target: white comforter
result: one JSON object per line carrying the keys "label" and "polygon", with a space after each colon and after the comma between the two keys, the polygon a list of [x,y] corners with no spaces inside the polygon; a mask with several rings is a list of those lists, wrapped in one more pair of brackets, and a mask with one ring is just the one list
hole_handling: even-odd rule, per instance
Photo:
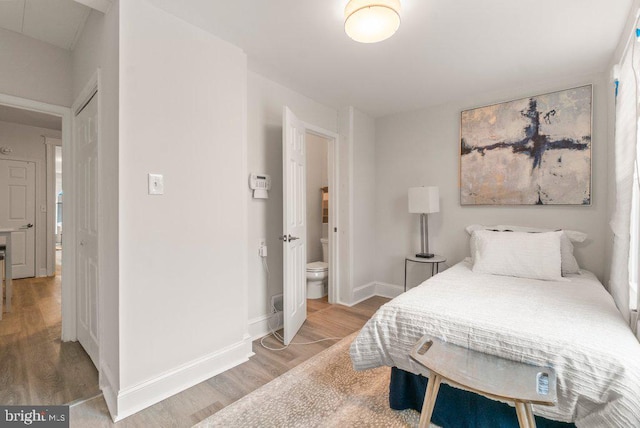
{"label": "white comforter", "polygon": [[382,366],[394,366],[413,373],[427,375],[428,371],[409,359],[410,349],[422,335],[428,334],[458,345],[518,361],[554,367],[558,376],[558,405],[554,407],[534,406],[534,413],[550,419],[575,423],[579,427],[640,427],[640,345],[616,308],[611,297],[592,273],[585,271],[578,275],[570,275],[567,282],[543,281],[473,273],[467,259],[381,307],[363,328],[351,346],[351,357],[355,370],[361,370]]}

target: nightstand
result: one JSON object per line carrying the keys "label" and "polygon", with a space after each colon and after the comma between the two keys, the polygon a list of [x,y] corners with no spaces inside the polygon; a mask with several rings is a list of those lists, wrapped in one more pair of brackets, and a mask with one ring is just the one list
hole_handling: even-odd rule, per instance
{"label": "nightstand", "polygon": [[446,258],[439,255],[435,255],[431,258],[422,258],[411,256],[405,258],[404,275],[404,291],[407,292],[407,264],[410,262],[427,264],[431,264],[431,275],[433,276],[439,272],[439,264],[446,262]]}

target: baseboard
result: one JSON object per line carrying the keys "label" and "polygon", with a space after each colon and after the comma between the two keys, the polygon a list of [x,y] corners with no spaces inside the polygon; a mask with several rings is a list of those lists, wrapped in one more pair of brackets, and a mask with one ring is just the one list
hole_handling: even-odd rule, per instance
{"label": "baseboard", "polygon": [[362,302],[376,295],[376,282],[371,282],[361,286],[354,289],[353,292],[352,302],[348,306],[350,307]]}
{"label": "baseboard", "polygon": [[[243,340],[211,354],[188,363],[134,386],[123,389],[117,393],[116,411],[113,415],[114,423],[121,420],[203,381],[247,361],[249,357],[253,355],[252,348],[252,342],[250,336],[246,335]],[[105,399],[107,399],[107,391],[105,391]]]}
{"label": "baseboard", "polygon": [[[249,335],[252,341],[263,337],[271,333],[273,327],[276,330],[283,328],[283,321],[282,310],[274,314],[268,314],[258,317],[249,320]],[[271,323],[271,327],[269,326],[269,322]]]}
{"label": "baseboard", "polygon": [[100,384],[100,389],[102,390],[105,401],[110,414],[115,421],[115,417],[118,413],[117,408],[117,384],[113,375],[110,369],[106,363],[100,362],[101,369]]}
{"label": "baseboard", "polygon": [[48,274],[47,268],[40,268],[39,270],[38,277],[46,277],[50,276]]}
{"label": "baseboard", "polygon": [[404,287],[398,285],[381,282],[377,282],[375,289],[376,295],[383,297],[390,298],[394,298],[398,296],[404,292]]}

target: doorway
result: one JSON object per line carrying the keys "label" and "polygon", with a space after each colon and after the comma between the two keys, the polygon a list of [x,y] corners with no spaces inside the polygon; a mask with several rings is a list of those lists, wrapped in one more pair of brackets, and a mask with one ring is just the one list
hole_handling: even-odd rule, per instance
{"label": "doorway", "polygon": [[307,263],[306,268],[307,314],[330,307],[328,295],[329,272],[331,268],[329,261],[329,221],[333,190],[329,188],[329,164],[328,160],[330,140],[326,138],[310,132],[306,132],[305,137],[306,175],[306,216],[307,238],[306,247]]}
{"label": "doorway", "polygon": [[[98,393],[98,374],[90,359],[78,342],[68,341],[74,339],[65,328],[62,306],[68,303],[61,274],[55,275],[55,253],[48,251],[55,248],[55,213],[51,198],[55,188],[55,148],[70,144],[70,109],[0,94],[0,148],[4,147],[4,155],[0,155],[0,211],[4,210],[0,225],[20,228],[12,237],[12,253],[15,278],[24,277],[13,281],[13,304],[10,312],[6,312],[0,321],[0,349],[12,358],[15,364],[0,365],[0,378],[8,380],[0,391],[0,402],[9,404],[38,405],[63,404]],[[20,269],[27,265],[31,254],[34,261],[34,268],[22,273]],[[35,246],[34,251],[28,250],[29,233],[34,235]],[[5,217],[17,224],[4,225]]]}

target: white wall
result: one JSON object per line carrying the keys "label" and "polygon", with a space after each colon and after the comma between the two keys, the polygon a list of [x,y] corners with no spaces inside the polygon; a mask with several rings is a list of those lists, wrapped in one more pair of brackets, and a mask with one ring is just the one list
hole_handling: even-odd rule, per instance
{"label": "white wall", "polygon": [[[146,0],[128,0],[120,4],[120,149],[119,153],[120,369],[121,387],[118,396],[118,416],[125,416],[246,360],[251,352],[251,343],[247,340],[247,247],[246,199],[247,191],[245,127],[246,123],[246,57],[241,50],[155,7]],[[147,192],[147,173],[164,174],[165,195],[149,196]]]}
{"label": "white wall", "polygon": [[37,40],[21,34],[0,28],[0,89],[0,93],[67,107],[72,104],[71,91],[71,52]]}
{"label": "white wall", "polygon": [[375,173],[376,167],[375,120],[354,108],[353,159],[352,165],[353,171],[352,191],[353,229],[354,240],[352,276],[354,289],[371,284],[375,279],[376,223],[376,194],[377,178]]}
{"label": "white wall", "polygon": [[320,239],[323,237],[323,227],[326,233],[326,224],[322,224],[322,187],[328,186],[328,162],[327,158],[328,144],[327,140],[307,132],[305,141],[306,145],[306,164],[307,214],[306,218],[307,222],[307,262],[322,261],[322,247]]}
{"label": "white wall", "polygon": [[[480,95],[441,106],[382,118],[376,121],[376,227],[377,233],[376,280],[401,286],[403,282],[403,259],[408,254],[413,254],[419,247],[419,229],[417,216],[407,213],[407,190],[411,186],[432,185],[440,187],[441,213],[429,216],[431,249],[447,258],[450,266],[468,255],[468,237],[463,227],[472,223],[529,225],[540,227],[575,229],[589,233],[588,242],[576,245],[576,256],[581,266],[592,271],[602,280],[605,264],[605,250],[607,222],[607,100],[610,87],[606,75],[592,75],[557,79],[553,82],[525,85],[496,93]],[[466,109],[582,85],[594,83],[593,129],[592,134],[592,206],[518,206],[514,207],[472,206],[459,206],[459,140],[460,112]],[[409,281],[416,283],[421,279],[409,277]]]}
{"label": "white wall", "polygon": [[43,135],[52,138],[61,138],[61,131],[0,121],[0,147],[11,147],[14,151],[8,156],[0,155],[0,158],[9,159],[31,160],[36,161],[37,174],[36,193],[36,235],[36,256],[35,276],[46,276],[47,265],[46,261],[47,251],[47,233],[46,226],[47,212],[41,212],[40,207],[47,205],[46,168],[46,149]]}
{"label": "white wall", "polygon": [[[333,132],[337,131],[337,112],[281,85],[252,72],[248,72],[248,117],[247,126],[248,148],[247,156],[249,172],[270,174],[272,181],[272,189],[267,200],[252,199],[247,177],[243,178],[245,198],[248,202],[249,231],[247,252],[249,276],[249,314],[252,336],[266,332],[265,315],[270,312],[270,297],[282,292],[282,242],[277,239],[283,232],[282,136],[282,112],[285,105],[291,108],[300,119],[306,122]],[[267,285],[266,273],[258,256],[258,241],[263,238],[267,240],[270,277]]]}
{"label": "white wall", "polygon": [[[101,386],[104,390],[110,409],[115,412],[114,394],[120,389],[120,335],[119,308],[120,302],[118,272],[118,176],[119,104],[119,1],[115,0],[107,15],[94,11],[90,14],[73,52],[72,63],[73,98],[74,102],[99,67],[101,71],[101,90],[99,96],[100,127],[99,132],[99,175],[98,179],[100,219],[99,226],[99,248],[100,268],[99,273],[100,295],[100,334]],[[69,272],[70,266],[63,266],[63,274]],[[71,189],[64,189],[68,196]],[[64,179],[73,180],[73,176]]]}
{"label": "white wall", "polygon": [[340,292],[339,301],[344,304],[353,304],[377,294],[375,280],[375,245],[377,232],[375,228],[376,209],[375,200],[377,178],[375,171],[375,121],[353,107],[346,107],[339,110],[339,132],[341,141],[339,170],[340,178],[340,187],[338,196],[340,224],[339,228],[340,240],[339,256],[340,264]]}

